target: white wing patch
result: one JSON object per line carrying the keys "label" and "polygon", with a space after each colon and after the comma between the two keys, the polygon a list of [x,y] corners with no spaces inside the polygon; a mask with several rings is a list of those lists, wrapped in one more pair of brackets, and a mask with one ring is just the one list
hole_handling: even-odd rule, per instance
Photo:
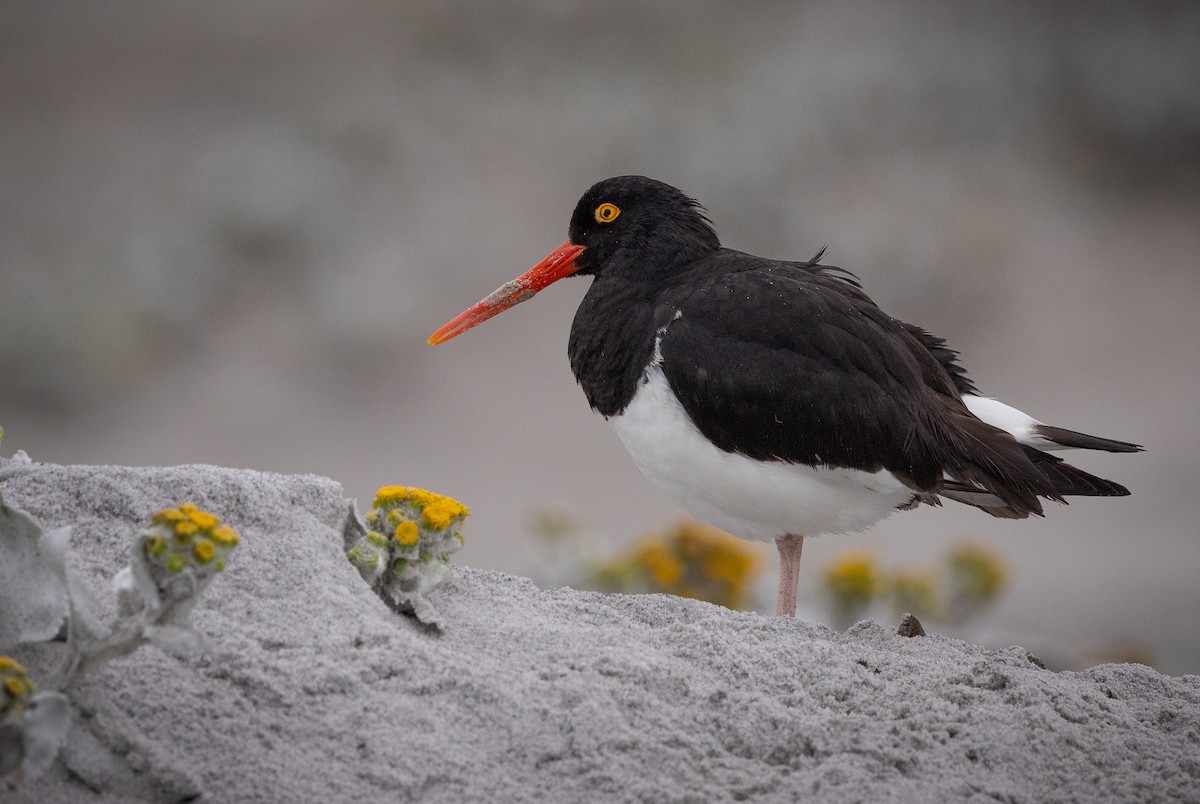
{"label": "white wing patch", "polygon": [[978,418],[988,424],[1010,433],[1019,442],[1043,450],[1056,450],[1065,448],[1055,442],[1036,434],[1035,428],[1043,423],[1025,413],[995,399],[967,394],[960,397],[968,409]]}

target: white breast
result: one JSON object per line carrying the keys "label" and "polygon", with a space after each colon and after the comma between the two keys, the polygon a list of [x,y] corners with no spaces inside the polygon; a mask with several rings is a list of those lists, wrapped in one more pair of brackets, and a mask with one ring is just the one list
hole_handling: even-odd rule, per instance
{"label": "white breast", "polygon": [[890,472],[824,468],[778,462],[762,462],[718,449],[699,432],[670,388],[657,361],[649,367],[632,401],[621,414],[608,419],[620,439],[647,478],[692,516],[743,538],[768,541],[785,534],[812,535],[863,530],[912,500],[913,491],[899,482]]}

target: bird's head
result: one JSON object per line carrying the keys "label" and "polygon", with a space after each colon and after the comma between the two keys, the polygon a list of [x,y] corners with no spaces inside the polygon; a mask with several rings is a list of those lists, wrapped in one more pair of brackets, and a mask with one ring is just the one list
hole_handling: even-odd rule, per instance
{"label": "bird's head", "polygon": [[430,344],[440,344],[531,297],[549,284],[570,275],[622,274],[625,281],[650,280],[719,248],[719,241],[701,205],[672,186],[641,176],[623,176],[606,179],[592,186],[577,203],[568,228],[568,240],[529,271],[508,282],[440,328],[429,339]]}
{"label": "bird's head", "polygon": [[670,185],[641,176],[623,176],[603,180],[589,189],[577,204],[568,229],[570,243],[584,246],[586,250],[575,259],[579,275],[598,274],[607,271],[630,270],[630,280],[692,260],[718,248],[720,244],[703,209],[696,201]]}

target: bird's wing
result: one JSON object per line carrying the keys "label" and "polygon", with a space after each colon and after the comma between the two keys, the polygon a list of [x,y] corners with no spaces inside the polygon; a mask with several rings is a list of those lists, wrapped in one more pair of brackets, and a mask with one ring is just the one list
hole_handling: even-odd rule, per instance
{"label": "bird's wing", "polygon": [[695,426],[719,448],[753,458],[875,471],[884,468],[915,489],[940,494],[980,507],[996,516],[1021,517],[1042,512],[1040,497],[1061,501],[1066,495],[1117,496],[1129,493],[1118,484],[1093,476],[1014,439],[1010,434],[977,418],[963,405],[958,384],[943,361],[911,327],[884,314],[855,283],[811,270],[813,266],[771,262],[723,250],[721,264],[697,267],[701,273],[662,293],[654,312],[658,335],[657,350],[664,374]]}
{"label": "bird's wing", "polygon": [[958,398],[949,375],[903,324],[885,315],[853,284],[836,279],[815,282],[809,268],[749,259],[744,270],[718,270],[663,294],[656,312],[661,334],[659,346],[664,374],[697,428],[720,448],[757,459],[816,464],[866,470],[888,469],[920,489],[931,489],[942,481],[945,460],[939,453],[939,431],[947,425],[931,395]]}
{"label": "bird's wing", "polygon": [[941,366],[949,376],[958,392],[961,396],[970,395],[978,395],[978,391],[974,383],[968,375],[966,370],[958,361],[958,352],[947,345],[945,339],[936,336],[915,325],[909,324],[902,324],[905,328],[914,338]]}
{"label": "bird's wing", "polygon": [[[940,391],[945,390],[944,382],[945,376],[950,379],[959,396],[979,393],[964,367],[958,362],[959,353],[947,345],[945,339],[938,337],[915,325],[897,321],[912,337],[907,340],[907,348],[920,354],[922,363],[925,368],[924,375],[926,382]],[[874,306],[854,274],[839,267],[820,264],[819,260],[825,252],[823,248],[811,261],[799,263],[792,263],[793,269],[806,271],[815,284],[833,289],[840,294],[848,295],[857,300],[870,306]],[[934,367],[927,357],[936,362]]]}

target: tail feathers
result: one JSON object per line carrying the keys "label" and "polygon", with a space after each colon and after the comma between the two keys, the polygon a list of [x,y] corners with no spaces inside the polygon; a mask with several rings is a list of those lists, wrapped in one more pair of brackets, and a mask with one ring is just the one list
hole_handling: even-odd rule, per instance
{"label": "tail feathers", "polygon": [[1040,498],[1063,502],[1067,496],[1125,496],[1130,493],[1125,487],[1081,470],[1048,453],[1017,441],[1009,434],[973,417],[959,418],[961,440],[957,464],[948,468],[948,476],[937,493],[944,497],[976,507],[994,516],[1017,519],[1044,514]]}
{"label": "tail feathers", "polygon": [[1025,445],[1026,452],[1032,462],[1053,485],[1054,491],[1061,496],[1127,496],[1131,493],[1123,486],[1114,482],[1091,474],[1066,463],[1062,459]]}
{"label": "tail feathers", "polygon": [[978,508],[992,515],[1000,518],[1021,519],[1030,515],[1031,511],[1019,510],[1010,507],[999,497],[985,490],[956,481],[946,480],[940,492],[941,496],[968,505]]}
{"label": "tail feathers", "polygon": [[982,492],[996,499],[980,498],[973,502],[969,498],[961,501],[986,509],[1006,510],[1006,516],[1014,518],[1043,514],[1039,497],[1061,498],[1024,451],[1025,447],[1001,431],[975,418],[964,415],[957,420],[961,428],[958,434],[961,438],[955,465],[948,468],[948,474],[960,487],[949,489],[961,496]]}
{"label": "tail feathers", "polygon": [[1074,448],[1098,450],[1119,453],[1127,453],[1145,451],[1142,446],[1127,442],[1093,436],[1063,428],[1056,427],[1039,423],[1032,427],[1032,434],[1048,441],[1061,448]]}
{"label": "tail feathers", "polygon": [[998,400],[963,391],[961,400],[976,417],[996,428],[1007,431],[1019,442],[1042,450],[1087,449],[1115,452],[1137,452],[1144,450],[1137,444],[1093,436],[1064,428],[1046,425],[1023,412]]}

